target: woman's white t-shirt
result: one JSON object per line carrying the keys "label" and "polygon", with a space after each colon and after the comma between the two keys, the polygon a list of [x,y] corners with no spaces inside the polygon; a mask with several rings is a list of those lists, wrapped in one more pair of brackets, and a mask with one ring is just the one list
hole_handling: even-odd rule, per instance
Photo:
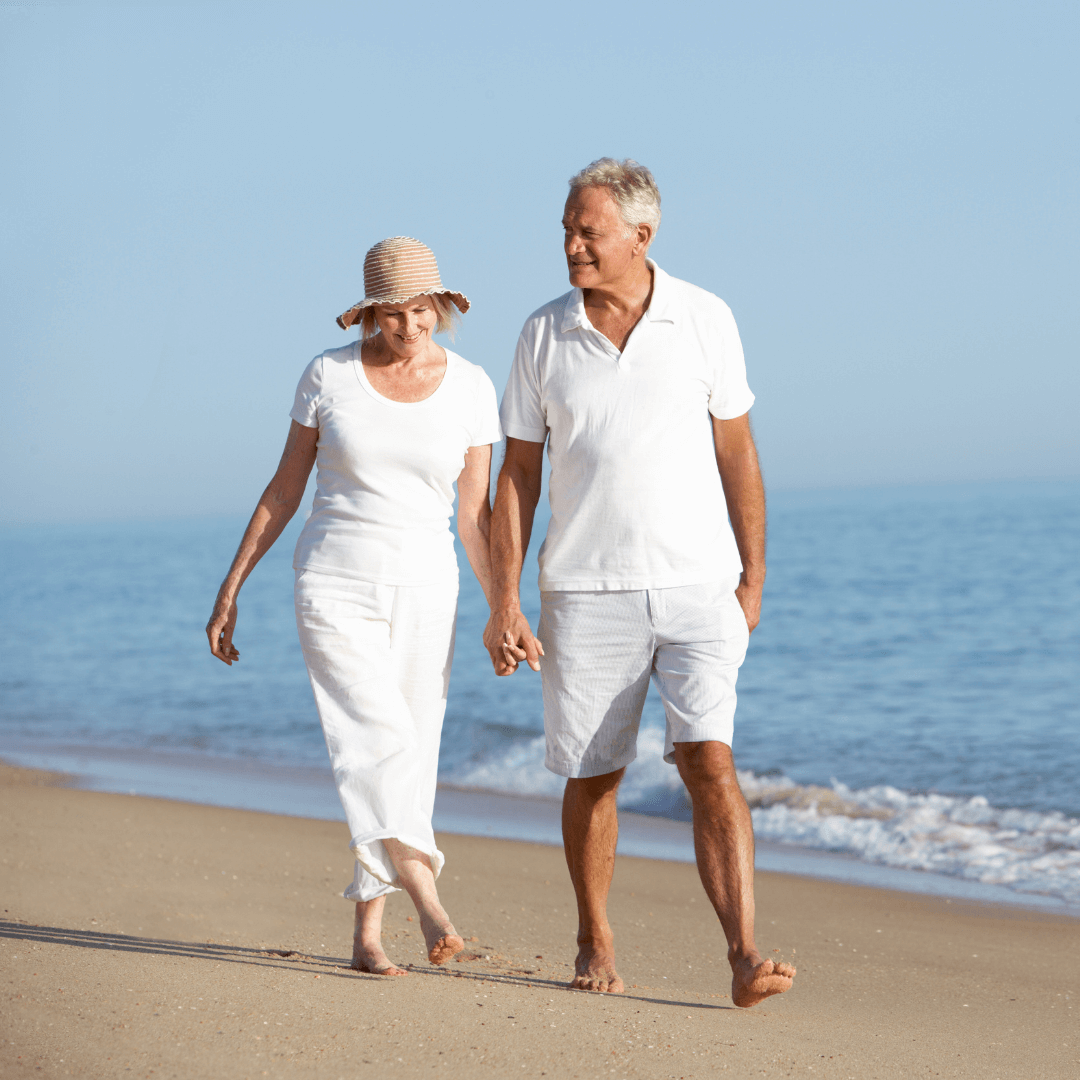
{"label": "woman's white t-shirt", "polygon": [[426,585],[457,578],[457,562],[449,523],[453,513],[454,489],[468,449],[502,440],[495,388],[484,370],[446,349],[447,367],[439,387],[424,401],[405,403],[384,398],[368,382],[360,356],[360,342],[354,344],[322,353],[309,364],[299,382],[290,416],[304,427],[318,427],[317,488],[312,510],[295,548],[293,567],[379,583],[397,585]]}

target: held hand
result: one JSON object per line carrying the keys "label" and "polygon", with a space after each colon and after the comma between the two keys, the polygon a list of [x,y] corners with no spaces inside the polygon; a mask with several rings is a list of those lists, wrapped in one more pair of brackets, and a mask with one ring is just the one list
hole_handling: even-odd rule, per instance
{"label": "held hand", "polygon": [[763,586],[759,584],[755,586],[747,584],[744,572],[740,577],[740,582],[735,591],[736,596],[743,610],[749,630],[752,633],[759,623],[760,619]]}
{"label": "held hand", "polygon": [[524,660],[533,671],[540,671],[540,659],[544,654],[543,646],[533,634],[527,621],[521,611],[492,613],[483,636],[484,643],[489,652],[496,674],[502,676],[513,674]]}
{"label": "held hand", "polygon": [[235,600],[230,601],[219,597],[210,620],[206,628],[212,654],[229,666],[240,658],[239,653],[232,642],[238,611]]}

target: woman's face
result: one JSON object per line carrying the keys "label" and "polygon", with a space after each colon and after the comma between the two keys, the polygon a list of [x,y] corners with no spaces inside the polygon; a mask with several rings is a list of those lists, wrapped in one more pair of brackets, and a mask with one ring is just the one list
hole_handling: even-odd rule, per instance
{"label": "woman's face", "polygon": [[420,295],[399,304],[379,304],[373,305],[375,319],[386,343],[398,359],[411,359],[422,354],[428,346],[438,319],[438,313],[430,296]]}

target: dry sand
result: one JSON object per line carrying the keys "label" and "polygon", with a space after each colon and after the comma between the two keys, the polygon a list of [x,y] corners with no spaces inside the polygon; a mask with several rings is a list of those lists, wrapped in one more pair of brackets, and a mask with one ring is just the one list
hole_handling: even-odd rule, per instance
{"label": "dry sand", "polygon": [[627,992],[619,997],[568,992],[575,926],[572,895],[560,850],[539,845],[452,836],[439,838],[448,860],[439,891],[474,957],[438,970],[427,964],[409,900],[399,893],[388,902],[386,944],[392,961],[414,965],[408,978],[382,978],[349,971],[352,907],[337,895],[352,875],[345,825],[71,789],[44,774],[0,767],[0,1077],[31,1077],[421,1077],[682,1078],[755,1076],[1032,1078],[1080,1076],[1079,921],[764,873],[757,878],[759,943],[764,953],[794,960],[800,970],[793,991],[747,1012],[731,1006],[723,940],[691,866],[620,857],[610,906]]}

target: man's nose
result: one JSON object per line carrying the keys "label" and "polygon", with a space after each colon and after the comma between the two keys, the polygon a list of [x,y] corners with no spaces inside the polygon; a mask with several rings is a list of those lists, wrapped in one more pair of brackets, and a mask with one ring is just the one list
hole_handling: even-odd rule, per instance
{"label": "man's nose", "polygon": [[584,243],[580,236],[571,233],[567,238],[565,244],[566,253],[571,255],[584,251]]}

